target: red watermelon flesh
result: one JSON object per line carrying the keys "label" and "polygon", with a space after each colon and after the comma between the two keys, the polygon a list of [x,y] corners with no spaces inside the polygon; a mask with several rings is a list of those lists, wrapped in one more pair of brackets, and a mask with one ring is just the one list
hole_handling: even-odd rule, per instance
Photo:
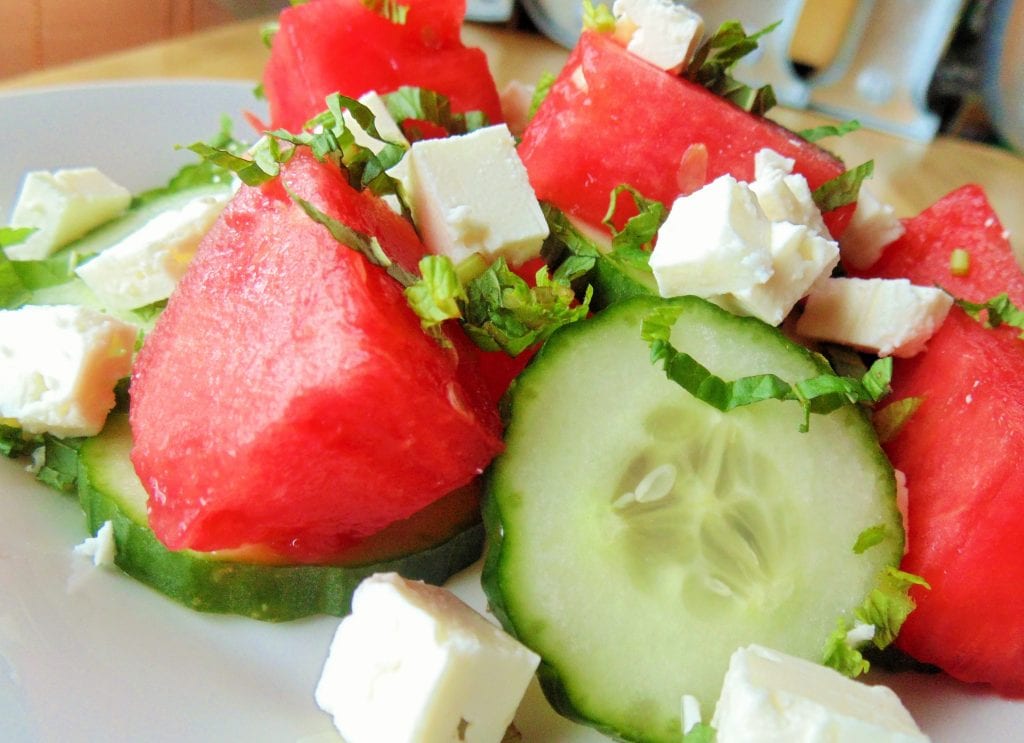
{"label": "red watermelon flesh", "polygon": [[483,110],[492,122],[501,121],[500,101],[483,50],[463,46],[460,39],[461,24],[465,11],[465,0],[412,0],[406,3],[408,11],[405,23],[398,24],[369,9],[359,0],[315,0],[283,10],[263,78],[273,126],[298,131],[305,122],[325,108],[325,96],[336,91],[353,98],[370,91],[388,93],[404,85],[424,87],[448,96],[455,111]]}
{"label": "red watermelon flesh", "polygon": [[[139,355],[131,384],[132,461],[148,492],[151,527],[167,547],[213,550],[249,543],[267,544],[302,561],[315,561],[408,516],[477,476],[501,447],[499,421],[463,339],[452,335],[454,348],[445,349],[423,333],[398,284],[315,223],[276,184],[266,189],[243,188],[201,245],[192,265]],[[290,190],[360,231],[385,218],[367,205],[378,200],[352,190],[337,172],[299,154],[286,166],[282,178]],[[413,230],[394,214],[391,227],[377,232],[386,252],[424,252]]]}
{"label": "red watermelon flesh", "polygon": [[[765,118],[752,115],[702,87],[665,72],[624,49],[610,37],[588,31],[584,32],[560,75],[524,133],[519,150],[538,197],[591,224],[599,225],[608,207],[613,188],[627,182],[646,196],[670,205],[675,199],[726,173],[746,182],[754,178],[754,154],[766,146],[796,161],[795,170],[806,177],[812,190],[846,170],[834,156]],[[825,215],[828,227],[837,238],[847,225],[853,209],[845,207]]]}
{"label": "red watermelon flesh", "polygon": [[[1014,328],[986,329],[955,306],[922,355],[894,361],[892,400],[920,396],[922,404],[886,449],[895,467],[906,473],[909,492],[908,552],[902,567],[929,580],[931,590],[913,590],[918,607],[910,616],[897,639],[898,646],[920,660],[938,665],[951,675],[965,681],[986,682],[1005,695],[1024,695],[1024,576],[1024,471],[1019,464],[1024,458],[1024,347]],[[1017,303],[1024,301],[1024,277],[1017,266],[1003,229],[980,188],[970,185],[955,191],[916,217],[905,221],[907,233],[889,247],[868,275],[890,278],[904,277],[919,285],[942,285],[956,294],[979,302],[1006,290]],[[951,277],[948,254],[959,246],[971,254],[971,270],[966,277]]]}

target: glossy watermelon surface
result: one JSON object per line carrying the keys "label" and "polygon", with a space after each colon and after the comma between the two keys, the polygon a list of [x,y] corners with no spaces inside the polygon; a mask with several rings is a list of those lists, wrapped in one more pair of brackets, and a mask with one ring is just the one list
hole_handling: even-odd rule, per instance
{"label": "glossy watermelon surface", "polygon": [[[547,97],[525,131],[519,150],[538,197],[593,225],[599,224],[608,208],[610,193],[623,182],[666,204],[726,173],[746,182],[754,178],[754,154],[768,147],[796,161],[795,170],[805,175],[812,189],[844,172],[845,166],[832,155],[767,119],[750,114],[700,86],[663,71],[632,54],[609,37],[585,31]],[[838,237],[848,222],[851,212],[845,207],[825,216],[830,230]]]}
{"label": "glossy watermelon surface", "polygon": [[262,189],[243,187],[198,250],[195,259],[139,355],[131,383],[132,462],[148,492],[151,528],[168,547],[211,550],[251,543],[267,545],[305,561],[332,554],[414,512],[475,478],[502,446],[496,409],[486,393],[465,339],[452,334],[449,348],[424,334],[399,285],[360,254],[338,242],[286,195],[285,188],[353,229],[378,236],[386,253],[410,255],[424,251],[411,227],[370,194],[353,190],[338,172],[300,153],[285,167],[282,177]]}
{"label": "glossy watermelon surface", "polygon": [[273,125],[297,132],[308,119],[325,109],[324,98],[335,91],[354,98],[370,91],[385,93],[406,85],[423,87],[449,96],[454,111],[482,110],[492,122],[502,121],[500,103],[484,52],[479,49],[465,47],[460,41],[461,24],[465,11],[465,0],[410,0],[401,4],[409,8],[402,24],[390,21],[383,12],[369,9],[361,0],[315,0],[283,10],[263,80]]}
{"label": "glossy watermelon surface", "polygon": [[[987,329],[955,306],[924,352],[910,359],[895,359],[892,400],[920,397],[921,405],[886,449],[895,467],[905,473],[909,492],[908,550],[903,568],[926,578],[932,589],[913,591],[918,606],[897,638],[898,645],[916,658],[934,664],[960,680],[989,683],[1003,694],[1024,696],[1024,519],[1024,368],[1024,343],[1014,328]],[[1014,259],[1005,232],[980,188],[970,185],[952,193],[915,218],[906,221],[907,234],[889,247],[869,274],[889,278],[906,277],[916,284],[944,286],[956,296],[979,302],[1006,291],[1019,306],[1024,306],[1024,278]],[[957,247],[969,250],[971,267],[966,277],[951,276],[949,265],[950,252]]]}

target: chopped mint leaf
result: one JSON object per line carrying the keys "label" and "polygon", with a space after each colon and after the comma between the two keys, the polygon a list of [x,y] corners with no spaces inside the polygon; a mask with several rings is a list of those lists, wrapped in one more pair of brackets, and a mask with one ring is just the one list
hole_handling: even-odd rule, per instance
{"label": "chopped mint leaf", "polygon": [[824,138],[844,136],[860,129],[861,125],[858,120],[854,119],[837,125],[824,125],[812,128],[802,130],[798,132],[799,136],[809,142],[817,142]]}
{"label": "chopped mint leaf", "polygon": [[10,458],[16,458],[30,454],[43,444],[42,436],[25,433],[21,428],[11,425],[0,423],[0,455]]}
{"label": "chopped mint leaf", "polygon": [[818,187],[812,194],[813,200],[823,214],[838,208],[857,201],[862,182],[873,173],[874,162],[870,160],[852,169],[848,170]]}
{"label": "chopped mint leaf", "polygon": [[13,262],[0,249],[0,309],[15,309],[28,301],[31,294],[30,288],[26,286]]}
{"label": "chopped mint leaf", "polygon": [[[981,303],[975,303],[962,299],[954,299],[955,304],[962,309],[971,317],[987,328],[996,328],[1004,324],[1024,330],[1024,311],[1017,307],[1009,297],[1007,293],[1002,293]],[[1024,340],[1024,332],[1018,336]]]}
{"label": "chopped mint leaf", "polygon": [[894,439],[917,410],[923,402],[923,397],[908,397],[892,402],[874,412],[873,421],[880,443],[884,444]]}
{"label": "chopped mint leaf", "polygon": [[310,202],[289,191],[290,198],[303,209],[306,214],[316,222],[326,227],[334,239],[340,243],[360,253],[372,264],[383,268],[393,278],[407,288],[412,285],[419,279],[393,261],[386,255],[376,237],[370,236],[351,228],[320,210]]}
{"label": "chopped mint leaf", "polygon": [[777,101],[770,85],[754,89],[734,79],[731,75],[732,69],[739,60],[757,49],[759,39],[777,28],[781,21],[773,23],[749,36],[738,21],[727,21],[698,47],[691,62],[682,74],[685,78],[703,86],[715,93],[727,98],[747,111],[763,116]]}
{"label": "chopped mint leaf", "polygon": [[364,7],[382,16],[392,23],[398,25],[403,25],[407,22],[407,18],[409,10],[409,5],[400,4],[394,0],[361,0]]}
{"label": "chopped mint leaf", "polygon": [[592,270],[600,254],[598,247],[575,227],[562,211],[548,203],[542,203],[541,208],[549,227],[549,234],[542,245],[541,253],[548,265],[557,266],[552,277],[556,280],[572,282],[584,277]]}
{"label": "chopped mint leaf", "polygon": [[34,227],[12,227],[6,226],[0,228],[0,249],[21,244],[31,235],[38,230]]}
{"label": "chopped mint leaf", "polygon": [[271,48],[273,40],[280,28],[279,24],[276,20],[264,24],[260,27],[259,32],[261,41],[266,48]]}
{"label": "chopped mint leaf", "polygon": [[969,273],[970,265],[970,254],[965,248],[956,248],[951,252],[950,259],[950,273],[955,276],[965,276]]}
{"label": "chopped mint leaf", "polygon": [[589,287],[582,302],[575,304],[575,294],[567,281],[552,279],[545,266],[536,273],[536,287],[530,287],[528,283],[508,268],[504,260],[499,258],[483,273],[466,285],[467,301],[463,313],[463,327],[471,339],[483,350],[503,350],[512,357],[550,336],[557,328],[587,317],[592,292]]}
{"label": "chopped mint leaf", "polygon": [[[622,183],[614,189],[611,195],[608,209],[602,221],[611,231],[613,249],[648,250],[661,225],[667,217],[668,211],[664,204],[658,201],[645,198],[637,189]],[[627,193],[632,198],[638,213],[628,220],[621,231],[616,229],[613,219],[618,207],[618,198],[623,193]]]}
{"label": "chopped mint leaf", "polygon": [[861,607],[855,611],[855,616],[859,621],[875,626],[873,642],[879,649],[885,648],[893,641],[903,623],[916,606],[909,594],[910,588],[915,585],[930,589],[929,584],[921,577],[890,567],[879,576],[878,585],[872,590]]}
{"label": "chopped mint leaf", "polygon": [[860,555],[872,547],[876,546],[884,541],[889,534],[884,524],[879,524],[866,529],[859,534],[853,548],[854,553]]}
{"label": "chopped mint leaf", "polygon": [[[186,165],[179,170],[165,186],[144,192],[133,199],[133,206],[138,206],[159,197],[199,185],[229,183],[234,176],[232,170],[219,164],[213,159],[201,157],[200,161]],[[247,150],[248,144],[236,139],[232,132],[234,126],[230,116],[221,116],[219,130],[217,134],[201,143],[196,143],[215,150],[239,156]]]}
{"label": "chopped mint leaf", "polygon": [[874,403],[887,391],[892,365],[891,359],[881,359],[874,363],[862,379],[840,377],[830,373],[817,376],[792,384],[773,374],[759,374],[726,381],[711,372],[690,355],[676,349],[669,340],[672,328],[683,312],[683,304],[669,300],[662,307],[651,312],[643,321],[641,335],[650,347],[652,363],[662,363],[666,376],[700,400],[723,412],[768,399],[798,401],[804,411],[804,420],[799,430],[806,432],[809,428],[810,413],[827,414],[847,404]]}
{"label": "chopped mint leaf", "polygon": [[704,723],[696,723],[683,737],[683,743],[715,743],[716,739],[716,730],[711,725]]}
{"label": "chopped mint leaf", "polygon": [[448,98],[442,94],[422,88],[410,86],[405,86],[383,96],[388,111],[401,127],[411,141],[418,138],[415,132],[408,130],[404,123],[410,120],[427,122],[442,128],[451,135],[463,134],[487,126],[489,122],[484,112],[476,111],[461,113],[453,113]]}
{"label": "chopped mint leaf", "polygon": [[605,4],[600,2],[595,5],[591,0],[583,0],[582,13],[583,28],[601,33],[610,33],[614,32],[616,23],[614,16],[610,8]]}
{"label": "chopped mint leaf", "polygon": [[264,84],[263,82],[260,82],[253,87],[252,92],[255,99],[260,100],[266,100],[266,94]]}
{"label": "chopped mint leaf", "polygon": [[242,182],[250,186],[257,186],[267,182],[277,176],[278,172],[276,165],[269,171],[265,168],[269,160],[265,159],[261,162],[239,156],[227,150],[211,146],[201,142],[197,142],[187,146],[187,149],[199,155],[206,161],[237,175]]}
{"label": "chopped mint leaf", "polygon": [[547,97],[557,77],[551,73],[543,73],[539,79],[534,90],[528,114],[528,119],[532,119],[543,102]]}
{"label": "chopped mint leaf", "polygon": [[459,318],[463,315],[460,305],[467,301],[467,295],[456,268],[447,256],[429,255],[422,258],[419,263],[420,279],[406,288],[405,293],[410,306],[419,317],[424,328],[435,327],[446,320]]}
{"label": "chopped mint leaf", "polygon": [[833,633],[827,638],[823,654],[822,664],[835,670],[850,678],[855,678],[870,670],[870,663],[863,657],[862,653],[849,642],[848,636],[849,626],[844,620],[840,618]]}

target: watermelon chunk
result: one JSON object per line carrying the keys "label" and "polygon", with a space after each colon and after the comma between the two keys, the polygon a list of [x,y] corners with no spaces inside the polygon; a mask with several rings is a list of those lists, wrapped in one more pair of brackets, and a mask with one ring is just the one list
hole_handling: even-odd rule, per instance
{"label": "watermelon chunk", "polygon": [[325,108],[325,96],[336,91],[353,98],[372,90],[385,94],[405,85],[422,87],[447,95],[455,112],[482,110],[492,122],[502,121],[500,102],[483,50],[465,47],[460,41],[461,25],[465,12],[465,0],[411,0],[404,23],[394,23],[359,0],[315,0],[283,10],[263,78],[273,126],[298,131],[305,122]]}
{"label": "watermelon chunk", "polygon": [[479,377],[474,356],[453,330],[451,349],[424,335],[398,284],[354,250],[338,243],[287,196],[284,187],[356,230],[376,234],[388,254],[422,255],[425,251],[411,227],[371,194],[353,190],[338,172],[300,153],[286,166],[280,179],[261,189],[243,187],[200,247],[186,275],[138,357],[131,386],[132,461],[150,496],[148,506],[152,529],[168,547],[213,550],[250,543],[265,544],[307,561],[332,554],[410,515],[476,477],[501,447],[498,414]]}
{"label": "watermelon chunk", "polygon": [[[1024,696],[1024,597],[1018,587],[1024,584],[1024,473],[1019,464],[1024,456],[1024,343],[1013,328],[986,329],[955,306],[922,355],[894,361],[892,400],[919,396],[922,404],[886,448],[895,467],[905,472],[909,491],[908,551],[902,567],[929,580],[931,590],[913,590],[918,606],[905,623],[896,643],[919,660],[938,665],[951,675],[967,682],[986,682],[1006,695]],[[1024,300],[1024,277],[1017,265],[1003,229],[980,187],[968,186],[955,191],[906,223],[906,232],[865,275],[893,278],[904,277],[919,285],[941,285],[958,296],[980,302],[1006,290],[1019,306]],[[971,253],[969,275],[960,278],[950,274],[949,257],[954,248],[965,248]]]}
{"label": "watermelon chunk", "polygon": [[[659,69],[626,50],[610,37],[586,30],[546,98],[525,131],[519,150],[539,199],[553,203],[562,210],[593,225],[600,225],[614,187],[627,182],[646,196],[670,205],[678,195],[688,194],[725,173],[749,182],[754,176],[754,154],[765,146],[795,160],[795,171],[804,174],[812,190],[846,170],[837,158],[770,120],[750,114],[704,88]],[[826,215],[826,223],[836,238],[841,234],[853,213],[849,205]]]}

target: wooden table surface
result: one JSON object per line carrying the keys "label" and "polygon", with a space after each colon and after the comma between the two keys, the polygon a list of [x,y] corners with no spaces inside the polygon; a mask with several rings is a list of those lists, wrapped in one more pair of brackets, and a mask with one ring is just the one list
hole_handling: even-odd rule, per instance
{"label": "wooden table surface", "polygon": [[[882,199],[892,204],[901,216],[912,215],[942,195],[963,184],[974,181],[984,187],[1010,233],[1019,256],[1024,252],[1024,159],[999,149],[942,136],[925,145],[875,131],[862,130],[827,142],[851,166],[868,159],[875,159],[875,175],[868,186]],[[259,80],[268,52],[259,39],[259,29],[266,20],[249,20],[85,61],[0,81],[0,94],[30,87],[63,85],[90,81],[132,78],[225,78]],[[470,23],[463,32],[466,43],[486,49],[499,88],[513,78],[533,83],[542,73],[557,71],[568,52],[540,37]],[[772,116],[791,128],[800,129],[828,121],[823,117],[808,112],[777,109]]]}

